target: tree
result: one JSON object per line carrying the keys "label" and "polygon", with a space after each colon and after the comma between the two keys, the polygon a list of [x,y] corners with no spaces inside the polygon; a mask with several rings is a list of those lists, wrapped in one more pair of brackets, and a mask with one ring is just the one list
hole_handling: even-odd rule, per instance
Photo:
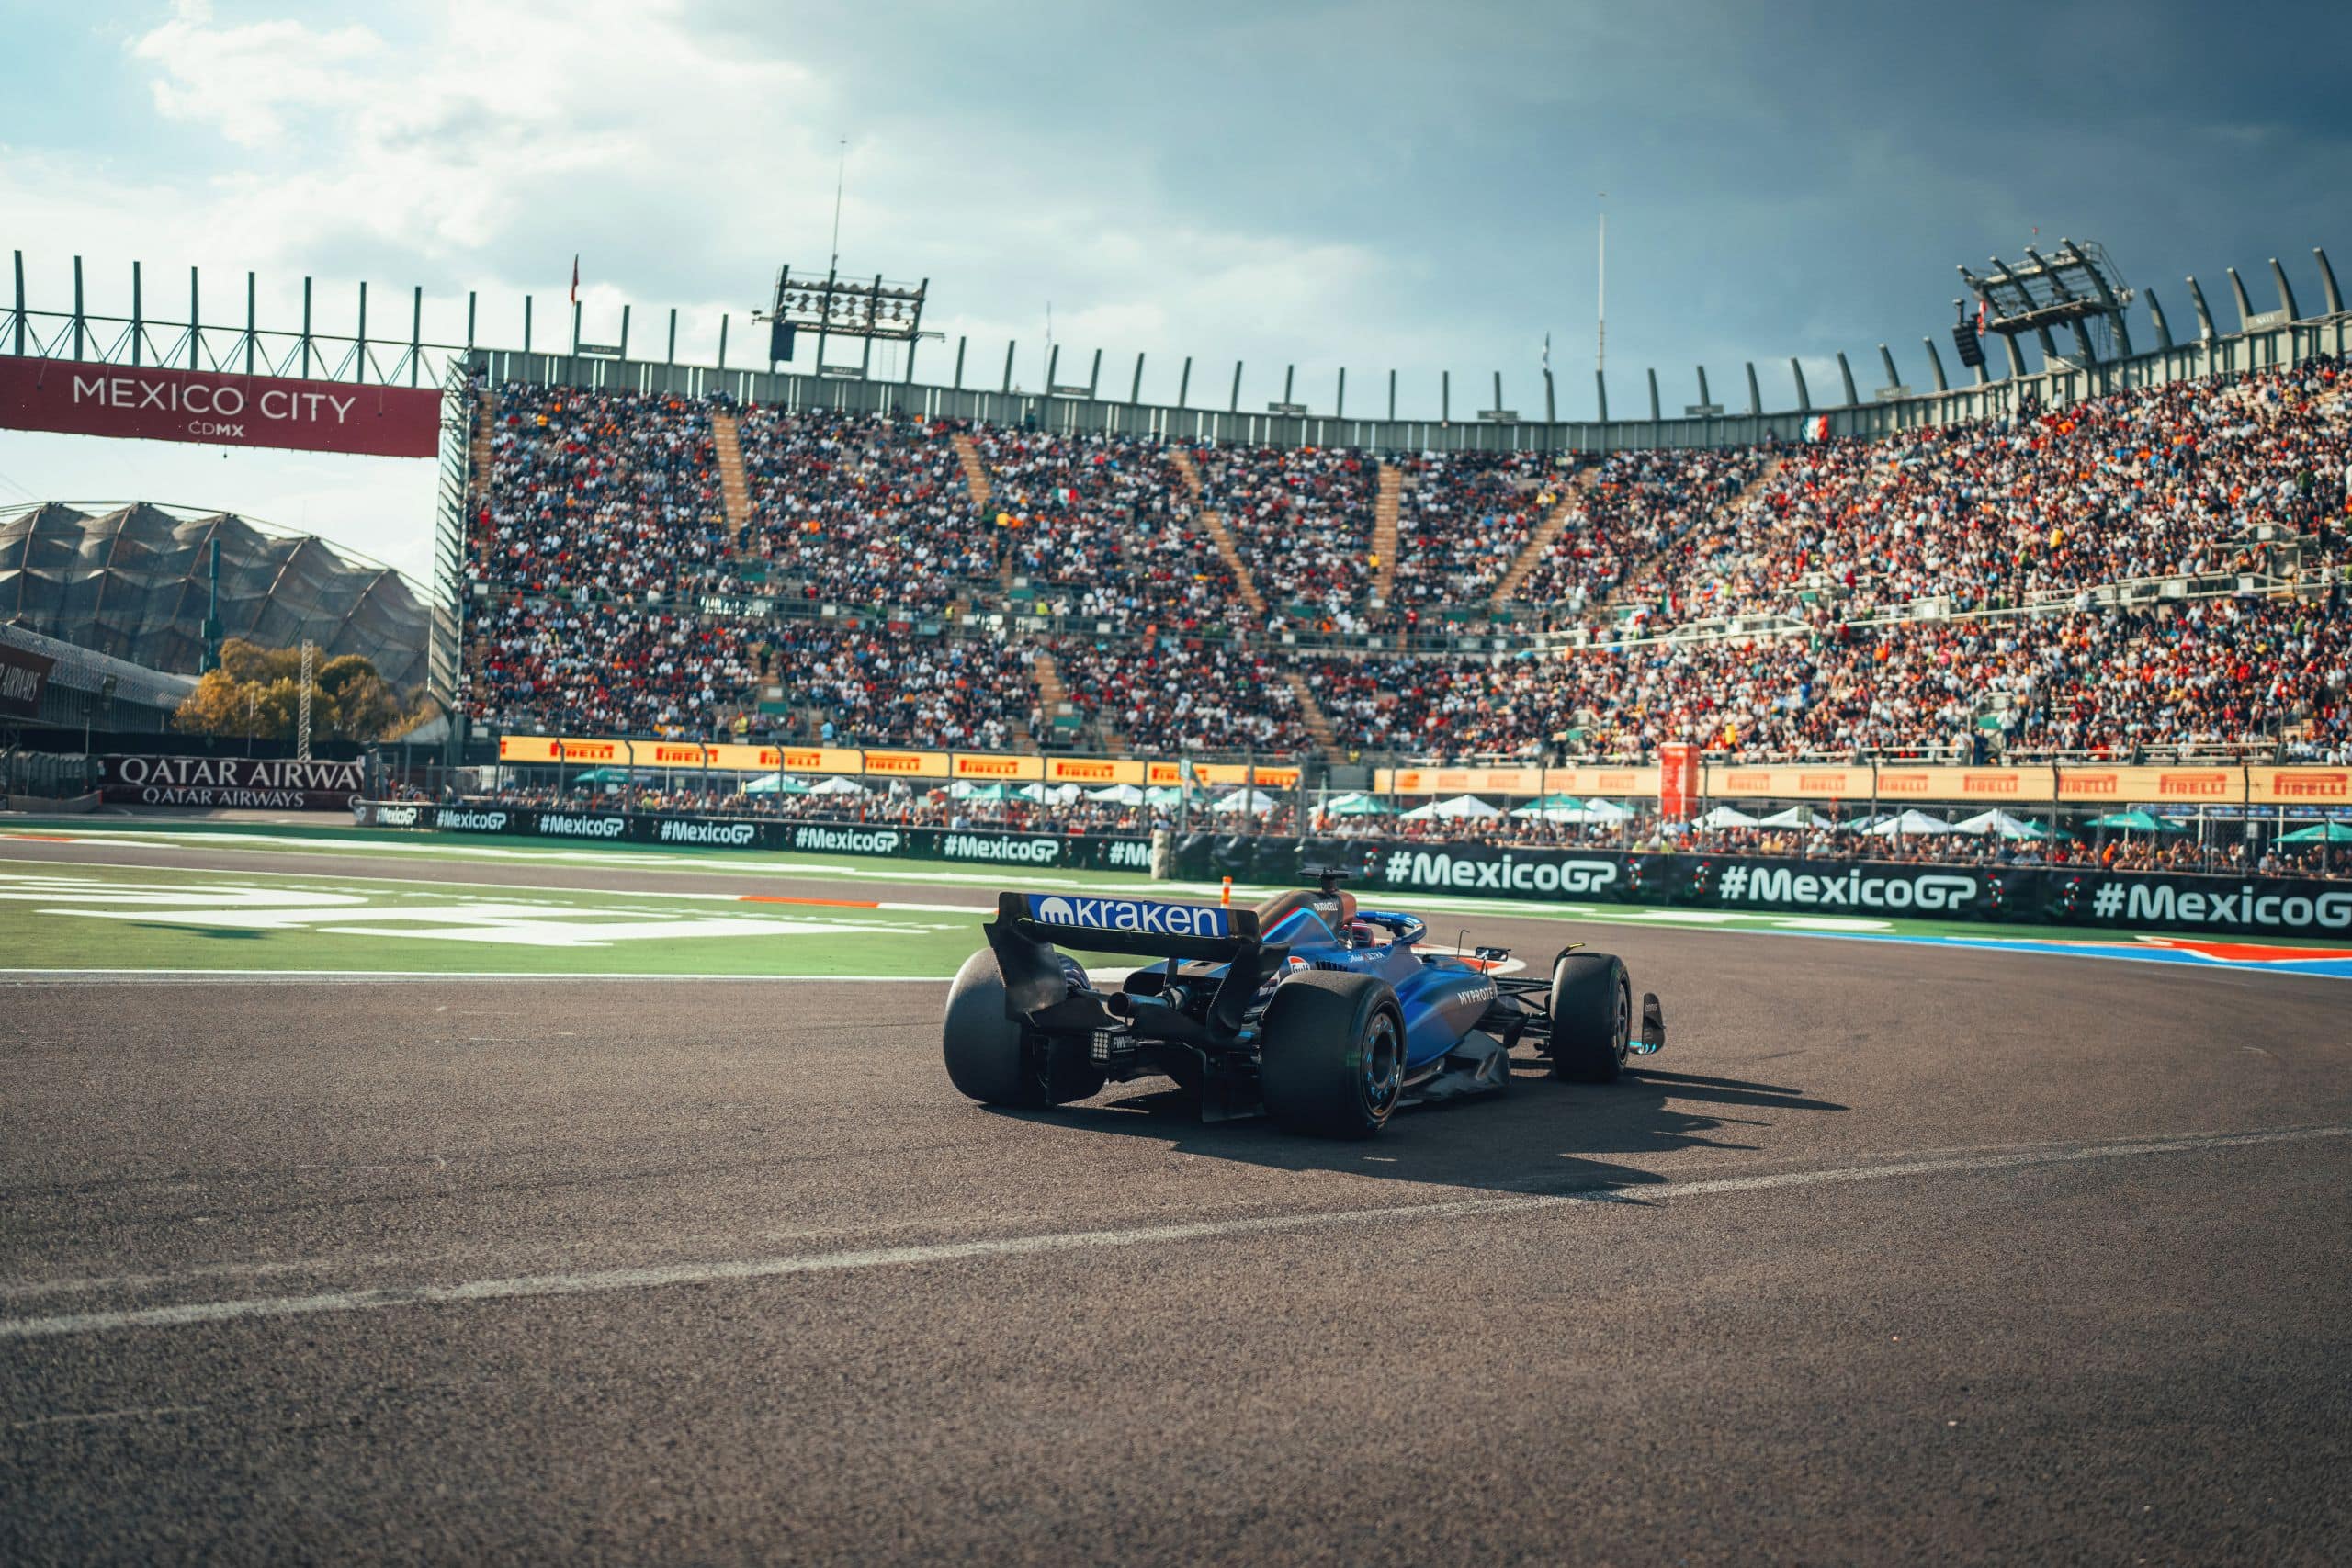
{"label": "tree", "polygon": [[[220,668],[205,674],[177,711],[175,725],[186,731],[226,738],[294,739],[299,726],[301,657],[300,649],[265,649],[234,637],[222,645]],[[364,656],[344,655],[314,666],[311,691],[311,721],[314,739],[371,742],[398,739],[433,717],[439,709],[428,697],[407,703]]]}

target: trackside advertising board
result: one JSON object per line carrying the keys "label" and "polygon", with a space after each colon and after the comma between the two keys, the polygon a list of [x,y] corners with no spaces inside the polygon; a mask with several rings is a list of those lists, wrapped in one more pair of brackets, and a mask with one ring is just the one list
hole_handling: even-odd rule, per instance
{"label": "trackside advertising board", "polygon": [[435,457],[439,448],[441,394],[437,389],[409,389],[149,367],[128,367],[0,355],[0,427],[68,434],[392,457]]}
{"label": "trackside advertising board", "polygon": [[1149,842],[1143,839],[899,826],[895,824],[677,817],[489,805],[447,807],[424,804],[353,801],[350,808],[358,826],[431,829],[464,835],[525,836],[542,839],[927,861],[1053,869],[1148,871]]}
{"label": "trackside advertising board", "polygon": [[100,759],[101,794],[111,804],[333,811],[347,808],[364,787],[362,764],[358,761],[224,757],[115,755]]}
{"label": "trackside advertising board", "polygon": [[[1304,866],[1347,866],[1359,890],[1441,893],[1501,900],[1756,910],[1853,918],[1896,918],[2352,939],[2352,882],[2113,872],[2065,867],[2004,867],[1500,847],[1480,843],[1346,840],[1299,840],[1285,836],[1187,834],[1174,843],[1176,875],[1193,881],[1227,874],[1267,884],[1297,885]],[[358,801],[351,807],[358,825],[507,835],[1082,871],[1149,871],[1150,845],[1145,838],[1041,834],[867,824],[657,817],[503,807],[438,807]],[[1125,905],[1116,897],[1082,902]]]}
{"label": "trackside advertising board", "polygon": [[0,644],[0,716],[37,717],[55,661],[51,657],[6,644]]}

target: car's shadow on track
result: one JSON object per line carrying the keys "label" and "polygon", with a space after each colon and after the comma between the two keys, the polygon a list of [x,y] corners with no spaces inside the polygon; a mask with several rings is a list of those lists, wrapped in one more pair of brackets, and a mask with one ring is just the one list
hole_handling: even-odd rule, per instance
{"label": "car's shadow on track", "polygon": [[1655,1184],[1663,1177],[1600,1156],[1699,1149],[1747,1152],[1758,1147],[1742,1129],[1763,1129],[1791,1113],[1842,1112],[1849,1108],[1787,1086],[1636,1068],[1612,1085],[1572,1085],[1553,1079],[1544,1065],[1521,1058],[1508,1094],[1400,1111],[1381,1135],[1366,1141],[1330,1141],[1288,1135],[1262,1118],[1203,1123],[1192,1098],[1178,1089],[1113,1089],[1104,1099],[1042,1112],[1000,1111],[1040,1125],[1157,1141],[1171,1152],[1286,1170],[1341,1171],[1388,1179],[1524,1193],[1551,1193]]}

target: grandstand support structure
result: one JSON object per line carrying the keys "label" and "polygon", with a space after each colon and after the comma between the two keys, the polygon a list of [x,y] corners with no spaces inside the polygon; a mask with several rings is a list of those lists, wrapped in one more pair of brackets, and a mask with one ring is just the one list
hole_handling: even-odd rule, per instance
{"label": "grandstand support structure", "polygon": [[1183,479],[1188,493],[1199,510],[1196,513],[1230,572],[1245,603],[1261,622],[1266,615],[1266,604],[1245,560],[1241,558],[1224,516],[1204,505],[1204,491],[1192,452],[1180,448],[1171,451],[1170,459]]}
{"label": "grandstand support structure", "polygon": [[1599,471],[1595,467],[1581,469],[1565,487],[1552,509],[1535,528],[1490,595],[1488,604],[1499,607],[1516,600],[1519,591],[1569,524],[1581,511]]}
{"label": "grandstand support structure", "polygon": [[1398,465],[1384,462],[1380,467],[1372,539],[1372,549],[1375,564],[1370,590],[1375,603],[1386,603],[1392,591],[1400,544],[1400,513],[1403,473]]}
{"label": "grandstand support structure", "polygon": [[464,721],[458,693],[463,650],[466,581],[465,567],[470,496],[478,479],[486,493],[490,469],[489,434],[494,405],[486,388],[479,400],[469,395],[473,384],[463,360],[451,362],[446,372],[430,599],[427,608],[426,690],[451,717],[448,746],[452,760],[461,752]]}

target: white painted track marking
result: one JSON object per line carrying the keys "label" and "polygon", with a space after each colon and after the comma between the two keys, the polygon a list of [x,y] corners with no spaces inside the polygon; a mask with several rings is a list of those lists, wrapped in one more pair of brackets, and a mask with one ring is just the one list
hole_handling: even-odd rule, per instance
{"label": "white painted track marking", "polygon": [[2352,1135],[2352,1124],[2234,1133],[2186,1134],[2126,1143],[2052,1145],[2036,1149],[1589,1190],[1202,1222],[1125,1229],[1059,1233],[795,1256],[488,1279],[452,1284],[426,1284],[0,1319],[0,1341],[425,1305],[454,1305],[518,1299],[567,1296],[1060,1253],[1168,1245],[1373,1224],[1540,1213],[1595,1203],[1641,1205],[1707,1196],[2161,1156]]}
{"label": "white painted track marking", "polygon": [[680,973],[666,970],[577,973],[537,971],[522,972],[367,970],[205,969],[0,969],[0,985],[129,985],[166,983],[177,985],[208,983],[337,985],[424,981],[448,983],[533,981],[553,983],[604,981],[661,984],[718,982],[864,984],[946,984],[953,975],[879,976],[871,975]]}

